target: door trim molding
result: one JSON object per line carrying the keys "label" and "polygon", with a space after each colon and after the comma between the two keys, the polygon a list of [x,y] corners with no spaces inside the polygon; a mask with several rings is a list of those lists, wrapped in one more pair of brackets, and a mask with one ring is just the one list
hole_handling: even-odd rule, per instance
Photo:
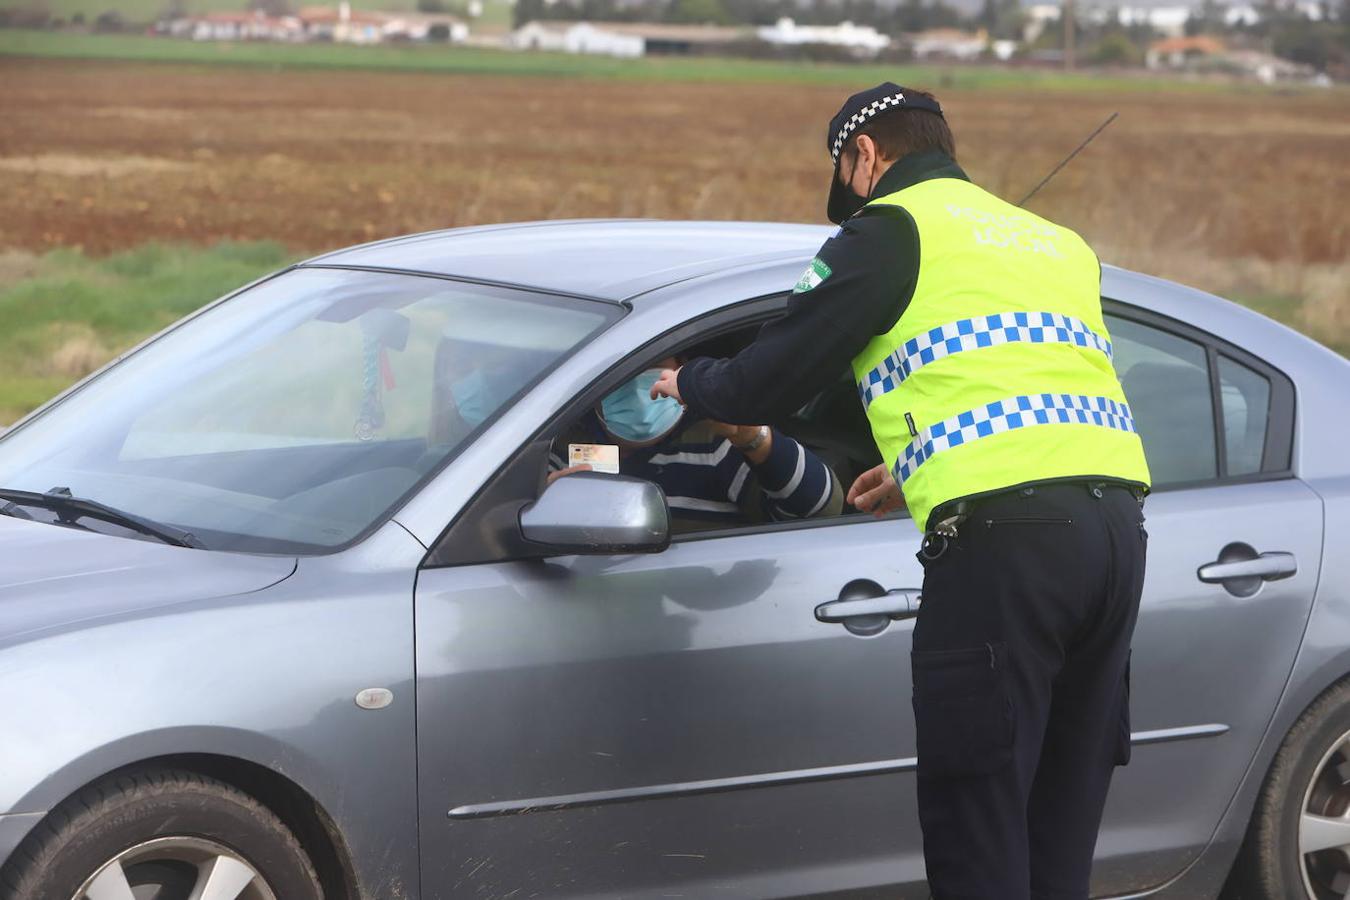
{"label": "door trim molding", "polygon": [[[661,798],[681,797],[746,789],[907,772],[917,768],[917,757],[897,759],[686,782],[651,785],[518,800],[510,800],[457,806],[447,812],[450,819],[463,820],[563,810]],[[1221,723],[1133,732],[1130,743],[1138,745],[1170,742],[1223,735],[1230,727]]]}

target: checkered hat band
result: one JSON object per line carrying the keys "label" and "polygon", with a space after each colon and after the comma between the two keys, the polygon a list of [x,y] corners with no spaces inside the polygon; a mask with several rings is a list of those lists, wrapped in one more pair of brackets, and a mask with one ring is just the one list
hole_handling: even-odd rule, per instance
{"label": "checkered hat band", "polygon": [[905,98],[902,92],[879,99],[864,107],[850,117],[842,126],[836,136],[831,148],[832,162],[837,165],[844,144],[852,133],[874,116],[888,108],[905,106]]}
{"label": "checkered hat band", "polygon": [[893,467],[894,481],[902,485],[928,460],[938,453],[996,434],[1030,426],[1056,424],[1084,424],[1133,433],[1136,429],[1128,405],[1106,397],[1064,394],[1042,394],[1012,397],[970,410],[924,429],[903,451]]}
{"label": "checkered hat band", "polygon": [[882,395],[895,389],[918,369],[941,358],[965,351],[1019,342],[1043,344],[1050,343],[1068,344],[1103,352],[1109,360],[1112,356],[1111,342],[1093,331],[1082,321],[1072,317],[1046,312],[1010,312],[964,319],[933,328],[911,339],[865,375],[857,385],[864,408]]}

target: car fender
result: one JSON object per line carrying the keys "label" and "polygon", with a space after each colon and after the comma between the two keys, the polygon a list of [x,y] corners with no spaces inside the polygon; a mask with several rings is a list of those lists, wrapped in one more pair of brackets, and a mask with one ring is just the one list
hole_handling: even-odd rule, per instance
{"label": "car fender", "polygon": [[[350,847],[361,884],[417,884],[412,595],[416,563],[425,549],[391,522],[351,552],[301,560],[294,576],[264,590],[244,595],[181,603],[38,635],[0,653],[0,683],[7,689],[5,765],[0,768],[0,809],[8,813],[43,813],[98,777],[133,764],[185,754],[208,754],[261,765],[291,781],[325,810]],[[392,702],[381,708],[358,707],[355,695],[373,686],[392,692]]]}

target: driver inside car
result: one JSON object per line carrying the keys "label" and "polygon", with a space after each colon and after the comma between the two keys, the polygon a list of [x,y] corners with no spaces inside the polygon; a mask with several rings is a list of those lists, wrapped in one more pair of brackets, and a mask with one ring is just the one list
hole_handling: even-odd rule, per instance
{"label": "driver inside car", "polygon": [[650,399],[650,389],[662,370],[679,364],[675,357],[660,360],[607,395],[570,430],[556,438],[550,456],[549,482],[576,471],[616,471],[601,462],[568,464],[576,446],[601,448],[576,452],[605,455],[604,445],[617,447],[617,472],[653,481],[663,489],[671,511],[672,531],[685,532],[728,526],[841,515],[844,495],[835,474],[816,454],[782,432],[766,425],[735,426],[709,420],[688,420],[681,404],[668,398]]}

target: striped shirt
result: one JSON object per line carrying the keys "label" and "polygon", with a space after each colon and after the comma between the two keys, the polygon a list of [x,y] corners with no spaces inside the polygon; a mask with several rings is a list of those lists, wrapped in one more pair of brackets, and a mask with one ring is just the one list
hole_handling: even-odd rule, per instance
{"label": "striped shirt", "polygon": [[[694,421],[656,446],[631,449],[621,457],[620,472],[657,483],[666,494],[675,530],[695,530],[723,523],[728,525],[839,515],[842,510],[842,491],[833,472],[819,457],[787,435],[774,428],[769,456],[757,466],[703,421]],[[556,441],[549,459],[552,470],[566,467],[567,442],[596,442],[594,433]]]}

